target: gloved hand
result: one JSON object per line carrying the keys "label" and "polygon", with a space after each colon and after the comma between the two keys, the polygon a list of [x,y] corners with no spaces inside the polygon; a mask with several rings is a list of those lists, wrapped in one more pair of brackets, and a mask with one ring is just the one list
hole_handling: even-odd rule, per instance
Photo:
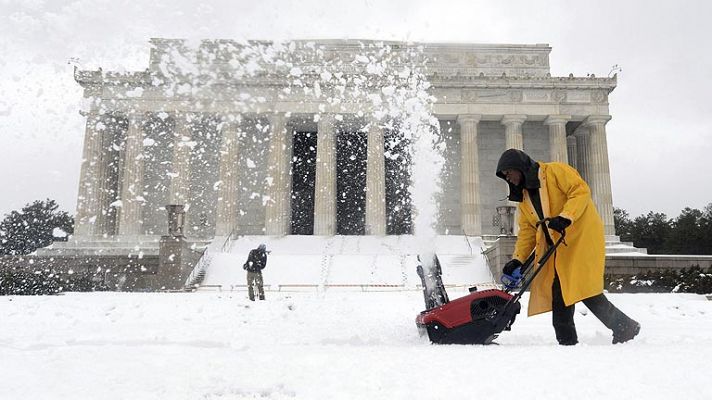
{"label": "gloved hand", "polygon": [[519,286],[522,276],[521,270],[522,264],[519,260],[513,259],[506,263],[503,269],[503,274],[501,278],[501,282],[503,283],[506,288],[512,290]]}
{"label": "gloved hand", "polygon": [[521,268],[522,264],[519,260],[515,259],[512,259],[504,265],[503,270],[503,274],[506,275],[512,276],[513,273],[515,269],[520,268]]}
{"label": "gloved hand", "polygon": [[563,232],[570,224],[571,226],[571,222],[569,219],[559,216],[556,217],[552,218],[548,223],[548,228],[556,231],[560,233],[564,233]]}

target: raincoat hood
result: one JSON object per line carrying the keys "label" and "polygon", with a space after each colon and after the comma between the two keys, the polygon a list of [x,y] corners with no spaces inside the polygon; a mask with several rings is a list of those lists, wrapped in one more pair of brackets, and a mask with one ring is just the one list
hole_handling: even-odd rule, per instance
{"label": "raincoat hood", "polygon": [[[501,156],[498,162],[496,175],[507,182],[510,190],[508,197],[509,201],[519,202],[523,202],[523,189],[536,189],[540,188],[540,182],[538,176],[539,164],[530,158],[527,154],[520,150],[514,149],[507,149]],[[518,185],[514,185],[506,180],[506,178],[502,171],[508,169],[515,169],[522,172],[523,181]]]}

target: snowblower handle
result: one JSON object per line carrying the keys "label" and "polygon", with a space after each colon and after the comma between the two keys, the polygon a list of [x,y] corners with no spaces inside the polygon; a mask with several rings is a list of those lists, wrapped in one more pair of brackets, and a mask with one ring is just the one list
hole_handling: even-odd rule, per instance
{"label": "snowblower handle", "polygon": [[531,284],[540,271],[541,271],[548,260],[551,256],[556,251],[560,244],[564,243],[565,233],[563,231],[558,240],[551,246],[547,250],[538,261],[536,264],[536,267],[530,275],[527,270],[524,274],[523,283],[519,291],[509,302],[514,302],[518,301]]}

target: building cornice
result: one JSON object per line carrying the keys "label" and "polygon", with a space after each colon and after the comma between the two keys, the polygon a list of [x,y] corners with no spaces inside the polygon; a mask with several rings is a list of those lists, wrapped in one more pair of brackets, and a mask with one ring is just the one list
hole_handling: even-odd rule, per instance
{"label": "building cornice", "polygon": [[[618,85],[616,76],[609,78],[583,77],[528,77],[504,76],[496,77],[480,75],[476,76],[465,76],[460,74],[448,75],[434,73],[425,76],[434,88],[473,88],[506,89],[514,88],[523,89],[603,89],[610,93]],[[159,86],[173,80],[161,74],[146,70],[126,73],[110,72],[99,70],[75,70],[74,75],[75,80],[83,87],[94,85],[110,86],[115,85],[129,85],[133,87],[148,86]],[[225,85],[243,87],[252,87],[269,86],[285,87],[294,86],[292,82],[283,75],[273,74],[257,74],[248,78],[233,78],[226,74],[217,74],[213,76],[197,77],[191,81],[196,86]],[[304,74],[301,80],[305,87],[318,80],[318,74]],[[322,87],[333,86],[321,82]]]}

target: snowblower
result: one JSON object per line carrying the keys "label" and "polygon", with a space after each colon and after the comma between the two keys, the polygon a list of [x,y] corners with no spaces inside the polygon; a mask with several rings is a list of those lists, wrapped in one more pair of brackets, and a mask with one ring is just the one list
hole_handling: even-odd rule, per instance
{"label": "snowblower", "polygon": [[[521,276],[515,277],[515,281],[503,281],[506,290],[494,289],[477,291],[476,287],[470,288],[470,293],[463,297],[449,301],[440,277],[440,264],[436,255],[432,255],[432,263],[429,275],[420,264],[417,270],[423,284],[426,306],[426,310],[417,315],[416,322],[421,337],[427,335],[432,343],[441,344],[490,344],[503,330],[510,330],[521,307],[519,300],[550,257],[564,240],[565,232],[561,237],[547,249],[533,268],[535,252],[530,255],[521,268]],[[423,265],[429,261],[429,257],[418,257]],[[536,225],[543,225],[549,221],[548,217]],[[518,292],[512,296],[511,292],[518,288]]]}

